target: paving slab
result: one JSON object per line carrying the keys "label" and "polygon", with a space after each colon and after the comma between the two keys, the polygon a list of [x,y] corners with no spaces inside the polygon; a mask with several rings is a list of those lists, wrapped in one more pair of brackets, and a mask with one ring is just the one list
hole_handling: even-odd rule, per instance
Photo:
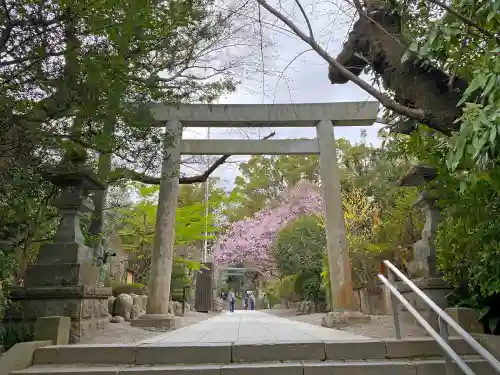
{"label": "paving slab", "polygon": [[193,325],[153,337],[138,344],[183,343],[247,343],[264,342],[268,343],[277,342],[320,342],[342,340],[372,340],[371,338],[338,330],[315,326],[307,323],[285,319],[258,311],[237,311],[233,313],[227,312]]}

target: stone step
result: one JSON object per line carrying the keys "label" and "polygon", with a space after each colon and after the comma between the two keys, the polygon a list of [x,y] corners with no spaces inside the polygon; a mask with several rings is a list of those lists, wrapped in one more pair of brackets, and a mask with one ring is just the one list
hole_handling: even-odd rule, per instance
{"label": "stone step", "polygon": [[[275,361],[336,361],[359,360],[412,359],[419,358],[442,357],[442,352],[437,343],[430,339],[412,339],[408,340],[389,340],[385,341],[367,340],[353,340],[322,342],[318,341],[314,342],[246,343],[162,343],[119,345],[82,345],[48,346],[35,350],[33,363],[38,365],[47,364],[72,364],[76,363],[89,364],[118,365],[127,364],[144,365],[207,364],[205,363],[220,364],[264,362]],[[451,339],[450,344],[459,355],[467,355],[476,354],[462,339]]]}
{"label": "stone step", "polygon": [[[93,365],[86,364],[74,365],[36,365],[21,371],[15,371],[10,375],[137,375],[253,375],[257,374],[262,375],[389,375],[443,375],[445,371],[444,360],[419,360],[415,361],[393,360],[382,360],[380,361],[336,361],[314,362],[284,362],[252,363],[216,365],[212,364],[198,365]],[[497,373],[483,360],[476,359],[470,359],[466,361],[477,375],[493,375]],[[457,369],[456,374],[460,373]]]}

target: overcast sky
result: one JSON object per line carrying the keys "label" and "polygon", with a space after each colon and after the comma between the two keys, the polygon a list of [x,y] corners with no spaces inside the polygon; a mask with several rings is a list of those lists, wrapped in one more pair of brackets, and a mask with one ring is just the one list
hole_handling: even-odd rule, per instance
{"label": "overcast sky", "polygon": [[[245,78],[235,93],[221,99],[219,103],[227,104],[318,103],[360,101],[373,100],[370,96],[353,84],[331,85],[327,77],[328,69],[326,62],[313,51],[301,53],[310,48],[306,43],[279,30],[265,28],[263,34],[267,38],[272,40],[274,47],[264,51],[264,69],[273,72],[269,74],[253,73]],[[334,57],[341,49],[352,21],[346,13],[345,3],[334,0],[326,2],[318,2],[314,0],[303,1],[306,12],[310,15],[316,40]],[[210,130],[210,138],[260,138],[275,130],[276,134],[275,139],[298,138],[314,138],[315,128],[292,128],[238,130],[224,129]],[[361,129],[367,130],[367,142],[376,145],[380,144],[377,134],[380,125],[363,127],[335,127],[336,138],[345,138],[353,142],[359,141]],[[238,161],[246,161],[249,157],[233,156],[230,163],[219,168],[213,175],[220,178],[225,188],[230,188],[238,172]],[[184,132],[184,138],[207,138],[207,130],[186,128]],[[290,16],[298,14],[292,2],[279,2]],[[284,26],[263,10],[262,19],[267,22],[274,22],[280,27]],[[184,168],[184,173],[193,174],[193,170]],[[278,3],[270,1],[271,6]],[[305,23],[297,21],[302,27]]]}

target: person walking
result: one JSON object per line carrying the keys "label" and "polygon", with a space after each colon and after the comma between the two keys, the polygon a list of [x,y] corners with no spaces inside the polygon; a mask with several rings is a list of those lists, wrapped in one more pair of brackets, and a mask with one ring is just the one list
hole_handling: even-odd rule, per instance
{"label": "person walking", "polygon": [[235,302],[236,298],[234,292],[230,289],[228,293],[229,307],[230,312],[233,313],[234,311],[235,306]]}
{"label": "person walking", "polygon": [[253,311],[254,311],[255,307],[255,296],[253,292],[250,295],[250,310]]}
{"label": "person walking", "polygon": [[248,306],[249,302],[248,294],[246,292],[245,294],[243,302],[244,300],[244,309],[245,311],[248,310]]}

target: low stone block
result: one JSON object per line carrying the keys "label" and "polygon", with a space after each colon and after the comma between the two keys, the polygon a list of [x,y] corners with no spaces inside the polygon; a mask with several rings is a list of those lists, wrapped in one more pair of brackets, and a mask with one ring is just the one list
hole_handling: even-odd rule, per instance
{"label": "low stone block", "polygon": [[37,319],[35,325],[35,340],[49,340],[55,345],[67,345],[69,342],[69,338],[71,323],[71,319],[66,316],[51,316],[47,317],[42,317]]}
{"label": "low stone block", "polygon": [[198,344],[168,343],[164,344],[158,343],[153,344],[143,344],[136,348],[136,364],[140,365],[155,364],[200,364],[204,363],[211,364],[222,364],[231,363],[231,345],[228,343],[202,343]]}
{"label": "low stone block", "polygon": [[389,361],[379,362],[373,361],[375,362],[333,362],[311,363],[304,363],[304,370],[303,375],[368,375],[415,375],[416,371],[415,367],[412,363],[404,361],[390,362]]}
{"label": "low stone block", "polygon": [[[446,313],[462,327],[466,331],[469,333],[484,333],[483,325],[478,321],[479,311],[475,309],[462,307],[454,307],[445,309]],[[458,335],[451,327],[450,329],[450,335]]]}
{"label": "low stone block", "polygon": [[152,314],[146,314],[141,316],[137,319],[135,319],[130,322],[131,326],[146,328],[152,328],[159,329],[167,331],[176,329],[177,320],[174,315]]}
{"label": "low stone block", "polygon": [[124,323],[125,321],[125,319],[123,317],[119,316],[113,316],[112,318],[111,316],[110,322],[113,323]]}
{"label": "low stone block", "polygon": [[0,356],[0,375],[8,375],[15,371],[23,370],[29,367],[32,363],[34,354],[37,349],[51,344],[51,341],[33,341],[29,342],[25,342],[16,344],[12,347],[5,353]]}
{"label": "low stone block", "polygon": [[234,364],[222,366],[221,371],[221,375],[253,375],[257,374],[262,375],[303,375],[303,368],[302,364],[288,363],[261,363],[257,364]]}
{"label": "low stone block", "polygon": [[325,342],[326,358],[328,360],[346,360],[379,359],[384,359],[386,356],[386,346],[384,342],[375,340],[343,340],[339,341]]}
{"label": "low stone block", "polygon": [[329,328],[344,327],[353,324],[361,324],[370,322],[371,318],[370,316],[357,311],[334,311],[326,314],[322,319],[321,325],[324,327]]}
{"label": "low stone block", "polygon": [[286,361],[315,360],[322,361],[326,359],[325,346],[322,342],[317,342],[301,343],[295,342],[293,343],[235,343],[233,346],[233,353],[232,358],[234,363],[241,362],[254,362],[277,361]]}

